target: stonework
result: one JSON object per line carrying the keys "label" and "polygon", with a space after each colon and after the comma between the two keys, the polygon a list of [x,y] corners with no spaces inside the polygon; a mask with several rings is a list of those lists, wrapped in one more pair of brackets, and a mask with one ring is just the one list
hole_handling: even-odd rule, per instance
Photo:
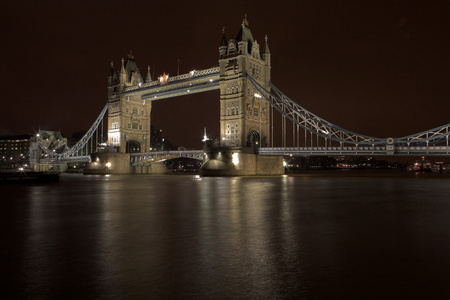
{"label": "stonework", "polygon": [[270,53],[266,37],[264,50],[261,53],[259,44],[253,37],[246,17],[242,22],[240,30],[236,38],[227,40],[223,31],[222,43],[219,49],[220,84],[220,136],[222,146],[241,147],[257,147],[269,145],[271,139],[270,132],[270,104],[259,96],[252,84],[248,81],[247,74],[251,76],[268,91],[270,91]]}
{"label": "stonework", "polygon": [[[146,152],[150,151],[150,123],[151,101],[143,100],[140,95],[136,95],[124,93],[124,89],[131,86],[141,86],[144,82],[134,59],[134,55],[130,54],[125,62],[122,58],[122,63],[120,71],[113,68],[113,64],[111,64],[111,70],[108,79],[108,146],[115,148],[121,153]],[[152,79],[148,73],[146,81]]]}

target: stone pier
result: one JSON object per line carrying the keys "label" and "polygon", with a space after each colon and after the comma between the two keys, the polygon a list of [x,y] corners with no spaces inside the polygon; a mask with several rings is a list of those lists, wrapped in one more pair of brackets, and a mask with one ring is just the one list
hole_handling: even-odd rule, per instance
{"label": "stone pier", "polygon": [[262,175],[266,176],[271,175],[284,175],[283,156],[268,156],[255,154],[253,148],[231,147],[204,147],[204,161],[200,169],[200,176],[241,176]]}

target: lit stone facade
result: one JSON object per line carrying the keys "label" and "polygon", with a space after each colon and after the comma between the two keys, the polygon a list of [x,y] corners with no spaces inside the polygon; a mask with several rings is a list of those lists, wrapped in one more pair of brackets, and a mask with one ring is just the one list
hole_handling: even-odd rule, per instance
{"label": "lit stone facade", "polygon": [[255,89],[246,77],[248,73],[259,82],[266,90],[270,91],[270,54],[266,36],[262,52],[260,45],[253,37],[247,20],[245,17],[236,38],[227,40],[224,31],[219,52],[220,80],[220,130],[222,146],[243,147],[256,147],[270,145],[270,105],[264,98],[260,98]]}
{"label": "lit stone facade", "polygon": [[[126,61],[122,60],[121,70],[114,70],[112,62],[111,69],[108,79],[108,146],[116,148],[118,152],[124,153],[141,152],[148,152],[150,149],[150,123],[151,101],[143,100],[140,95],[126,94],[123,93],[124,89],[130,86],[142,85],[144,81],[134,60],[134,56],[130,53]],[[145,82],[151,81],[150,70],[148,70],[148,74]]]}

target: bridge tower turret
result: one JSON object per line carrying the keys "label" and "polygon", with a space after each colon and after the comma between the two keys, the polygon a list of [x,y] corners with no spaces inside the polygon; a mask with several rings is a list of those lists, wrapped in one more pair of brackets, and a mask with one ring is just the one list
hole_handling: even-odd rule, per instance
{"label": "bridge tower turret", "polygon": [[224,30],[219,51],[220,81],[220,125],[221,145],[239,147],[259,147],[269,145],[271,140],[270,129],[270,104],[259,95],[246,76],[251,76],[270,92],[270,53],[266,35],[264,49],[260,50],[260,45],[253,37],[246,16],[242,22],[241,27],[235,39],[231,38],[227,41]]}
{"label": "bridge tower turret", "polygon": [[[126,61],[123,58],[120,70],[115,70],[112,62],[110,72],[108,78],[108,145],[117,149],[117,151],[122,153],[147,152],[150,150],[150,123],[151,101],[144,100],[139,96],[135,96],[131,93],[127,93],[127,88],[131,88],[134,86],[140,87],[144,82],[139,70],[134,59],[134,55],[130,52]],[[152,80],[148,75],[147,79]]]}

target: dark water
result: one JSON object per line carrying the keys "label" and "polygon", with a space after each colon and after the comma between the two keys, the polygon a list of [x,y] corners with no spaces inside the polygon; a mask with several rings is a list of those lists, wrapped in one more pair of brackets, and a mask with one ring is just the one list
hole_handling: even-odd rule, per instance
{"label": "dark water", "polygon": [[0,299],[20,298],[43,299],[88,299],[92,298],[121,299],[293,299],[450,299],[450,178],[435,176],[393,176],[366,174],[353,176],[311,175],[299,176],[220,178],[198,178],[194,176],[99,176],[63,175],[58,183],[35,185],[0,185],[1,262],[2,282]]}

